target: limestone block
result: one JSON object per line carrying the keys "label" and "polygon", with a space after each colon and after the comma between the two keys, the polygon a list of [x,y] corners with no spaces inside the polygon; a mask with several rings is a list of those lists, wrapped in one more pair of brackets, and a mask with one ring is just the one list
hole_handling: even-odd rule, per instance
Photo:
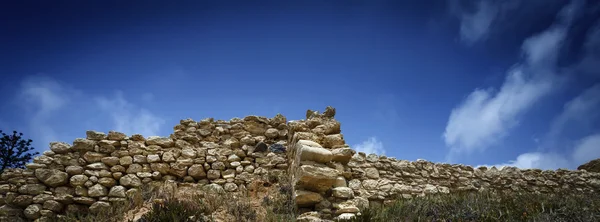
{"label": "limestone block", "polygon": [[19,187],[18,188],[18,192],[22,194],[36,195],[41,194],[45,191],[46,188],[47,187],[41,184],[26,184]]}
{"label": "limestone block", "polygon": [[103,157],[101,160],[101,162],[105,164],[110,167],[114,166],[118,164],[119,164],[120,160],[118,157],[110,156],[112,157]]}
{"label": "limestone block", "polygon": [[41,181],[46,185],[52,187],[56,187],[61,186],[67,184],[68,180],[68,174],[65,172],[59,170],[53,169],[36,169],[35,171],[35,175],[37,179]]}
{"label": "limestone block", "polygon": [[335,149],[332,149],[331,151],[333,155],[333,156],[332,160],[338,162],[345,164],[347,164],[354,155],[355,155],[356,151],[355,151],[350,148],[339,148]]}
{"label": "limestone block", "polygon": [[336,187],[332,189],[332,194],[334,197],[346,199],[350,199],[354,197],[354,193],[352,189],[347,187]]}
{"label": "limestone block", "polygon": [[152,136],[146,140],[146,144],[149,145],[157,145],[162,147],[165,148],[173,147],[175,145],[174,140],[168,137],[164,137]]}
{"label": "limestone block", "polygon": [[325,167],[317,167],[310,165],[304,165],[299,167],[297,174],[298,182],[297,184],[310,190],[319,192],[323,192],[327,190],[333,186],[339,173],[337,170],[331,168]]}
{"label": "limestone block", "polygon": [[50,149],[57,154],[62,154],[69,153],[71,150],[71,145],[68,144],[63,142],[51,142],[50,145]]}
{"label": "limestone block", "polygon": [[127,187],[138,187],[142,185],[142,183],[140,179],[136,176],[131,174],[128,174],[120,178],[119,183],[120,181],[120,185]]}
{"label": "limestone block", "polygon": [[107,135],[105,133],[96,131],[88,130],[90,131],[86,131],[86,138],[89,140],[100,140],[107,139]]}
{"label": "limestone block", "polygon": [[73,145],[71,148],[72,150],[77,151],[93,151],[94,149],[95,142],[92,140],[85,139],[81,138],[78,138],[73,141]]}
{"label": "limestone block", "polygon": [[324,147],[333,148],[339,146],[341,146],[345,144],[345,142],[342,134],[333,134],[331,135],[326,135],[323,139],[323,145]]}
{"label": "limestone block", "polygon": [[188,175],[194,178],[195,179],[199,179],[206,178],[207,175],[205,171],[203,166],[200,164],[194,164],[188,168]]}
{"label": "limestone block", "polygon": [[40,212],[42,209],[42,205],[38,204],[31,204],[33,205],[29,205],[23,212],[25,217],[28,219],[34,220],[42,216]]}
{"label": "limestone block", "polygon": [[94,203],[89,207],[89,211],[93,213],[99,212],[106,209],[110,208],[110,203],[108,202],[103,201],[99,201]]}
{"label": "limestone block", "polygon": [[107,188],[99,184],[96,184],[88,189],[88,195],[91,197],[102,197],[107,195],[108,193],[108,192]]}
{"label": "limestone block", "polygon": [[43,209],[50,210],[54,212],[61,212],[64,206],[60,203],[57,201],[53,200],[49,200],[43,203]]}
{"label": "limestone block", "polygon": [[320,202],[324,199],[323,196],[318,193],[304,190],[295,190],[294,196],[295,198],[296,204],[300,207],[311,207]]}
{"label": "limestone block", "polygon": [[127,137],[124,133],[113,131],[109,131],[108,134],[107,139],[111,140],[115,140],[118,141],[123,140]]}
{"label": "limestone block", "polygon": [[333,157],[333,155],[330,150],[323,148],[316,147],[312,147],[307,145],[303,145],[302,143],[297,143],[296,146],[297,152],[299,153],[301,162],[302,161],[314,161],[320,163],[326,163],[331,161]]}

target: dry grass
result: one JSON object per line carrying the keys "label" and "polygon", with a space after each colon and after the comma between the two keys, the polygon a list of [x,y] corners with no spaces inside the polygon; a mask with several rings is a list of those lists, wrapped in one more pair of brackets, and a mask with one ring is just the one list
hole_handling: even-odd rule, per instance
{"label": "dry grass", "polygon": [[295,210],[292,198],[292,187],[287,178],[280,176],[269,176],[267,181],[258,180],[249,185],[248,191],[242,190],[234,194],[227,192],[207,192],[202,189],[195,189],[194,187],[178,186],[171,182],[145,184],[136,195],[132,195],[124,203],[114,204],[111,208],[95,213],[81,213],[71,214],[61,217],[60,221],[69,222],[127,222],[137,220],[141,222],[176,221],[188,222],[221,221],[252,222],[257,221],[274,222],[295,221]]}
{"label": "dry grass", "polygon": [[384,208],[373,208],[363,211],[359,217],[355,218],[352,222],[369,221],[377,222],[392,221],[530,221],[549,222],[576,221],[583,222],[600,221],[600,194],[580,194],[562,193],[554,195],[526,193],[522,194],[481,192],[483,193],[459,193],[443,195],[434,195],[412,199],[399,200],[392,205]]}

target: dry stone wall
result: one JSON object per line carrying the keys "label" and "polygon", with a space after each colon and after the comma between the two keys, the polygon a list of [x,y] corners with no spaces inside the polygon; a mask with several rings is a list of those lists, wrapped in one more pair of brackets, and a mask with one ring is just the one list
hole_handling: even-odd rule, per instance
{"label": "dry stone wall", "polygon": [[26,169],[7,169],[0,175],[0,221],[16,221],[25,220],[50,221],[55,215],[69,212],[96,211],[109,206],[115,202],[122,201],[138,192],[140,187],[153,181],[164,181],[171,180],[183,183],[192,183],[227,192],[235,192],[246,189],[247,185],[259,178],[265,179],[269,174],[283,173],[288,168],[286,154],[288,136],[286,118],[280,114],[272,118],[249,116],[243,119],[235,118],[229,121],[206,119],[197,122],[191,119],[181,120],[169,137],[150,137],[146,138],[141,135],[128,136],[122,133],[111,131],[107,134],[100,132],[88,131],[85,138],[75,139],[72,144],[57,142],[50,143],[50,150],[35,158],[32,163],[26,165]]}
{"label": "dry stone wall", "polygon": [[37,157],[23,169],[6,169],[0,176],[0,221],[50,221],[54,216],[68,212],[97,211],[139,193],[142,185],[156,181],[172,181],[205,189],[236,193],[250,188],[254,181],[269,181],[269,175],[278,174],[289,177],[300,214],[297,221],[320,221],[338,218],[350,218],[367,207],[385,204],[399,198],[411,198],[429,194],[465,191],[500,190],[549,193],[564,189],[574,192],[600,192],[600,173],[577,170],[544,171],[535,169],[525,170],[509,167],[499,170],[458,165],[442,164],[419,160],[414,162],[370,154],[357,153],[346,144],[341,129],[341,124],[335,118],[335,108],[327,107],[323,114],[309,109],[304,120],[289,121],[280,114],[272,118],[249,116],[242,119],[236,118],[226,121],[209,118],[198,121],[190,119],[181,120],[169,137],[144,137],[138,134],[129,136],[122,133],[111,131],[107,133],[88,131],[85,138],[75,139],[72,144],[57,142],[50,143],[50,150]]}

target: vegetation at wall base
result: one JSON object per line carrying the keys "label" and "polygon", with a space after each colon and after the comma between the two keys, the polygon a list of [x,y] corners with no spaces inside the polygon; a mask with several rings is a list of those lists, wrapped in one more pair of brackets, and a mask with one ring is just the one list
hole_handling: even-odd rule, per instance
{"label": "vegetation at wall base", "polygon": [[366,209],[359,215],[348,222],[361,222],[371,221],[375,222],[400,221],[442,221],[446,222],[453,221],[532,221],[547,222],[570,221],[585,222],[600,221],[600,194],[576,194],[567,192],[554,194],[482,192],[464,192],[460,193],[432,195],[410,199],[401,199],[388,206],[383,207]]}

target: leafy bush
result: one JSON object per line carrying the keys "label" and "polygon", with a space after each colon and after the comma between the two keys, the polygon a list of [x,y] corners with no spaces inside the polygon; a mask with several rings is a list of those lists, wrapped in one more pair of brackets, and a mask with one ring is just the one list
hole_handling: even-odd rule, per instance
{"label": "leafy bush", "polygon": [[373,208],[365,210],[351,222],[366,221],[544,221],[600,221],[600,194],[593,194],[589,195],[564,193],[550,194],[474,192],[476,193],[463,193],[432,195],[410,199],[401,199],[389,206],[381,208]]}

